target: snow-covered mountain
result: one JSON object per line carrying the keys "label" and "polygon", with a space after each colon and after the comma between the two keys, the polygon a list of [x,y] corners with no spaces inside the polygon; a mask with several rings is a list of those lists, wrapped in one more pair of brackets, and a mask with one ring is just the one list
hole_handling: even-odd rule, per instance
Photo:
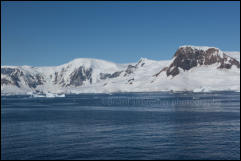
{"label": "snow-covered mountain", "polygon": [[234,51],[235,52],[229,51],[225,51],[225,55],[226,54],[231,57],[234,58],[240,62],[240,52],[236,52]]}
{"label": "snow-covered mountain", "polygon": [[82,58],[74,60],[66,64],[53,67],[10,66],[1,66],[1,95],[22,94],[45,93],[98,93],[121,92],[128,92],[171,91],[196,91],[229,90],[240,91],[240,52],[224,52],[217,48],[213,47],[181,46],[176,52],[172,60],[160,61],[149,60],[145,58],[141,58],[137,63],[123,64],[118,64],[102,60]]}
{"label": "snow-covered mountain", "polygon": [[219,49],[214,47],[203,47],[185,46],[181,46],[176,52],[174,56],[174,59],[171,64],[167,67],[161,70],[156,76],[157,76],[162,72],[166,72],[167,76],[172,75],[173,77],[179,74],[181,69],[182,70],[187,71],[193,68],[200,66],[207,65],[205,66],[216,64],[218,64],[218,69],[231,69],[233,65],[240,69],[240,65],[239,61],[234,58],[228,55],[232,55],[231,53],[227,54],[226,54]]}

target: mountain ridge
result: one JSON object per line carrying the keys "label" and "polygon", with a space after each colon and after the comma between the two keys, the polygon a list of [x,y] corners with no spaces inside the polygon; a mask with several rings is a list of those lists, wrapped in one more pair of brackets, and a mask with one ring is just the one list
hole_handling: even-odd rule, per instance
{"label": "mountain ridge", "polygon": [[[160,61],[152,60],[145,58],[140,58],[137,63],[119,64],[103,60],[87,58],[78,58],[61,65],[55,66],[36,67],[28,66],[1,66],[1,94],[11,94],[44,93],[96,93],[127,92],[162,91],[201,91],[224,90],[231,90],[240,91],[240,62],[238,52],[228,53],[214,47],[201,47],[186,45],[178,48],[171,60]],[[208,77],[209,82],[203,81],[204,77]]]}

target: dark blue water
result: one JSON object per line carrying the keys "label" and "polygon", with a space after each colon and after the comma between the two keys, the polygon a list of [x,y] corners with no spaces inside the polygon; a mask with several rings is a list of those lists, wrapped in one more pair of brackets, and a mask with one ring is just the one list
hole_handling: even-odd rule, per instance
{"label": "dark blue water", "polygon": [[113,159],[240,159],[240,93],[232,92],[216,92],[214,93],[127,93],[109,95],[103,94],[95,94],[69,95],[65,98],[31,98],[24,96],[1,97],[1,159]]}

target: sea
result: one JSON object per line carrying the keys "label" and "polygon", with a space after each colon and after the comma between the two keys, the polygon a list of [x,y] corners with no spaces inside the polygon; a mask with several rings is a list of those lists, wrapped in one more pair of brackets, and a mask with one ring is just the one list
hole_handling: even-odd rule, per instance
{"label": "sea", "polygon": [[221,92],[198,93],[188,92],[166,92],[132,93],[92,94],[65,95],[65,97],[45,98],[46,97],[37,98],[25,95],[7,96],[1,96],[1,160],[70,160],[115,160],[119,159],[132,160],[187,160],[191,159],[226,160],[240,160],[240,92],[221,91]]}

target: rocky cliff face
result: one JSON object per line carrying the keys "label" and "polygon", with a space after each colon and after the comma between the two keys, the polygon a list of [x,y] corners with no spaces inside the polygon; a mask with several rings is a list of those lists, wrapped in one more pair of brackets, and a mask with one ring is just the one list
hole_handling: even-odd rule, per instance
{"label": "rocky cliff face", "polygon": [[84,80],[85,81],[89,81],[90,85],[92,82],[92,73],[93,69],[92,68],[86,69],[85,68],[81,66],[82,67],[80,67],[72,73],[71,74],[70,79],[70,83],[66,85],[80,86],[83,85]]}
{"label": "rocky cliff face", "polygon": [[158,73],[154,76],[158,76],[160,73],[165,72],[167,76],[173,76],[173,77],[179,74],[181,69],[185,71],[189,70],[192,68],[200,66],[205,65],[219,64],[218,69],[229,69],[233,66],[235,66],[240,69],[240,62],[235,59],[229,56],[217,48],[211,47],[200,47],[186,46],[182,46],[175,53],[173,62],[167,67],[164,68]]}
{"label": "rocky cliff face", "polygon": [[36,88],[38,85],[42,85],[45,81],[44,82],[44,78],[41,74],[31,73],[25,73],[20,69],[16,67],[17,68],[10,68],[6,67],[8,68],[1,68],[1,75],[5,76],[6,77],[1,78],[1,85],[11,85],[19,87],[21,86],[21,81],[24,81],[25,84],[29,86],[28,87],[32,88]]}

